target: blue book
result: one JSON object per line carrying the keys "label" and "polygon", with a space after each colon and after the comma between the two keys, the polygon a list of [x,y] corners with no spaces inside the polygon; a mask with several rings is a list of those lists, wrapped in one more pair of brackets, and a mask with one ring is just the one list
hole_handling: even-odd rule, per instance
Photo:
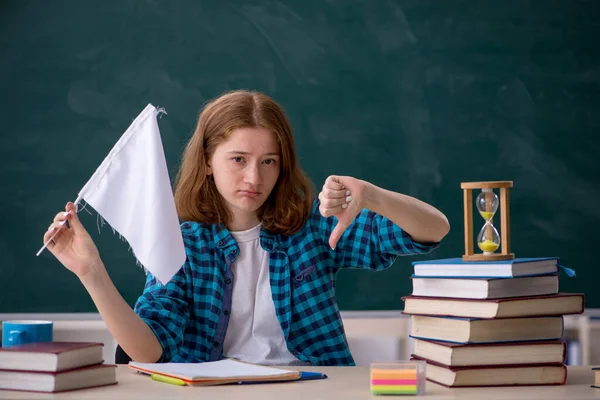
{"label": "blue book", "polygon": [[535,276],[554,274],[558,274],[559,266],[558,257],[532,258],[516,258],[512,260],[498,261],[463,261],[462,258],[452,258],[422,261],[413,262],[414,272],[413,277],[458,278],[509,278]]}

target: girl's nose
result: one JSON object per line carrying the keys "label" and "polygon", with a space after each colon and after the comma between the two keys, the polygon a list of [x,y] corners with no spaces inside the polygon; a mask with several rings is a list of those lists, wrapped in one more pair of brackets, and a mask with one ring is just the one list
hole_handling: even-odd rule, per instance
{"label": "girl's nose", "polygon": [[256,166],[249,165],[246,169],[245,174],[245,182],[249,184],[256,185],[261,183],[260,169]]}

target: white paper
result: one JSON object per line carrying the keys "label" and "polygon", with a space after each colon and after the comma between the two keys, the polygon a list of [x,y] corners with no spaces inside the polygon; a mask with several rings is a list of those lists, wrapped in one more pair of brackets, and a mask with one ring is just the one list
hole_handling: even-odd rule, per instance
{"label": "white paper", "polygon": [[225,359],[219,361],[200,363],[146,363],[130,362],[129,365],[158,374],[175,375],[193,380],[208,378],[224,378],[247,377],[269,377],[298,372],[297,371],[281,369],[245,363],[229,359]]}

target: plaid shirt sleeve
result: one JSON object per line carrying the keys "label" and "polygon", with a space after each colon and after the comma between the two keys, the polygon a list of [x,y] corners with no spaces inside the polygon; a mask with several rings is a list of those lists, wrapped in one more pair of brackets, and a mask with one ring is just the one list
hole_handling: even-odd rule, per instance
{"label": "plaid shirt sleeve", "polygon": [[[364,268],[376,270],[382,270],[390,266],[398,256],[403,255],[425,254],[438,247],[440,243],[421,243],[414,241],[410,235],[390,220],[370,210],[363,209],[357,216],[353,222],[345,231],[340,239],[334,252],[336,266],[348,268]],[[327,242],[337,222],[337,218],[331,217],[327,218],[320,216],[317,205],[317,212],[321,218],[320,229],[323,236]]]}
{"label": "plaid shirt sleeve", "polygon": [[189,290],[187,278],[188,261],[184,265],[172,279],[166,285],[162,285],[152,274],[148,274],[144,290],[135,305],[134,310],[152,330],[161,344],[163,351],[159,362],[169,362],[182,346],[184,335],[184,330],[187,324],[190,312],[189,305],[187,301]]}

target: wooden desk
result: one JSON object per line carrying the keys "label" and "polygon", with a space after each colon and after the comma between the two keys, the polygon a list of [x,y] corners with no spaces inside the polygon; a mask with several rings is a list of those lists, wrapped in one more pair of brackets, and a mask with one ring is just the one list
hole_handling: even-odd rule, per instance
{"label": "wooden desk", "polygon": [[[153,381],[148,377],[134,372],[121,364],[117,371],[118,385],[54,394],[8,391],[0,391],[0,399],[108,399],[112,400],[131,399],[189,399],[265,400],[274,399],[279,400],[378,399],[395,398],[390,396],[371,396],[369,385],[369,369],[364,367],[309,367],[302,370],[313,370],[325,372],[330,377],[325,380],[268,384],[215,386],[211,387],[182,387]],[[593,373],[590,366],[584,367],[569,367],[567,385],[551,386],[450,389],[428,382],[425,396],[419,398],[434,399],[542,399],[546,400],[559,399],[600,399],[600,389],[594,389],[589,386],[593,381]],[[410,396],[397,396],[396,398],[406,398]]]}

